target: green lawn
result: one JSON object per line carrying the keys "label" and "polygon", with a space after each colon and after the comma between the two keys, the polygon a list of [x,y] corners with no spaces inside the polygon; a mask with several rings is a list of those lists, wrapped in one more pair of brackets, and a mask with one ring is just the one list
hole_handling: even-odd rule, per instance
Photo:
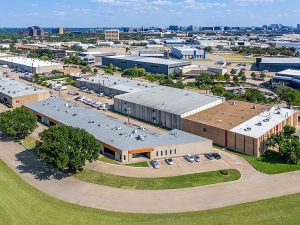
{"label": "green lawn", "polygon": [[26,137],[26,138],[22,140],[22,144],[24,148],[28,149],[32,149],[36,147],[36,140],[33,138],[29,136]]}
{"label": "green lawn", "polygon": [[101,156],[99,159],[99,161],[101,161],[106,163],[118,165],[119,163],[116,161],[106,156],[102,155]]}
{"label": "green lawn", "polygon": [[140,162],[136,163],[127,164],[124,166],[138,167],[149,167],[149,164],[146,162]]}
{"label": "green lawn", "polygon": [[279,153],[271,151],[269,151],[259,158],[257,158],[245,155],[242,155],[251,165],[259,171],[269,174],[274,174],[290,172],[300,170],[300,161],[297,165],[293,164],[287,164],[282,158]]}
{"label": "green lawn", "polygon": [[168,214],[136,214],[120,213],[104,211],[67,203],[56,199],[45,194],[39,191],[28,184],[19,177],[0,160],[0,224],[7,225],[80,225],[84,224],[91,225],[105,225],[109,224],[116,225],[180,225],[184,224],[195,225],[257,225],[291,225],[300,224],[300,194],[234,206],[218,209],[200,212]]}
{"label": "green lawn", "polygon": [[228,173],[228,175],[223,175],[218,171],[209,172],[194,174],[187,175],[174,177],[160,178],[142,178],[126,177],[108,174],[90,170],[85,168],[83,171],[75,175],[76,178],[82,180],[89,182],[103,185],[113,187],[127,189],[152,190],[175,189],[183,188],[200,186],[236,180],[240,178],[240,173],[236,170],[226,170]]}
{"label": "green lawn", "polygon": [[[257,170],[267,174],[276,174],[290,172],[300,170],[300,160],[297,165],[293,164],[287,164],[278,152],[271,151],[267,151],[265,154],[258,158],[234,151],[234,150],[227,149],[225,150],[231,153],[236,154],[244,158],[245,159]],[[224,150],[224,148],[217,146],[213,146],[219,149]]]}
{"label": "green lawn", "polygon": [[[117,161],[110,158],[104,155],[100,155],[102,156],[99,159],[99,161],[111,164],[118,165],[123,165],[117,162]],[[146,162],[137,162],[139,163],[124,164],[124,166],[139,167],[149,167],[148,163]]]}

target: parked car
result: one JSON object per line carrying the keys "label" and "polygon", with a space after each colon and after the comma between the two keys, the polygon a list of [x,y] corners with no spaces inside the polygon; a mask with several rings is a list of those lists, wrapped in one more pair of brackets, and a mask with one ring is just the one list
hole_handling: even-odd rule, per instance
{"label": "parked car", "polygon": [[200,162],[201,161],[200,156],[201,155],[194,155],[194,158],[196,162]]}
{"label": "parked car", "polygon": [[168,165],[174,165],[174,162],[172,158],[166,158],[165,161]]}
{"label": "parked car", "polygon": [[150,163],[154,169],[159,169],[160,167],[160,165],[158,161],[154,160],[153,159]]}
{"label": "parked car", "polygon": [[212,153],[213,157],[218,160],[221,159],[221,155],[218,153]]}
{"label": "parked car", "polygon": [[193,157],[191,154],[187,154],[185,157],[186,160],[192,163],[196,162],[195,161],[194,155]]}
{"label": "parked car", "polygon": [[213,154],[209,153],[205,153],[204,156],[209,160],[213,160],[214,158]]}

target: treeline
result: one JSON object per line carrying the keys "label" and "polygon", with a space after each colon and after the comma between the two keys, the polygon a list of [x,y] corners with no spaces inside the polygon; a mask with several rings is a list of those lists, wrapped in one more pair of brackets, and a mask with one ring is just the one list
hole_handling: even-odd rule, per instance
{"label": "treeline", "polygon": [[260,56],[261,55],[266,55],[275,56],[279,55],[284,56],[295,56],[295,53],[296,49],[292,47],[291,48],[281,47],[270,47],[266,48],[256,47],[236,47],[232,49],[235,51],[241,54],[252,55]]}
{"label": "treeline", "polygon": [[32,58],[38,58],[43,60],[47,60],[55,58],[54,57],[53,51],[49,49],[34,49],[36,50],[31,50],[27,55],[27,57]]}

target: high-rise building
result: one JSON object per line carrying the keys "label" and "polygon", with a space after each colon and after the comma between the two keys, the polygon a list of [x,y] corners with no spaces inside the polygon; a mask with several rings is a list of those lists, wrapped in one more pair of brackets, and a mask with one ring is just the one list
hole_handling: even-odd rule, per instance
{"label": "high-rise building", "polygon": [[300,24],[297,24],[297,30],[300,31]]}
{"label": "high-rise building", "polygon": [[45,33],[43,28],[41,28],[37,26],[31,26],[33,27],[29,27],[25,30],[19,33],[22,35],[27,35],[32,37],[43,36],[44,36]]}
{"label": "high-rise building", "polygon": [[108,41],[118,42],[119,40],[119,30],[105,30],[105,40]]}
{"label": "high-rise building", "polygon": [[65,30],[63,27],[58,27],[60,28],[54,28],[52,29],[52,33],[59,34],[61,35],[64,34]]}
{"label": "high-rise building", "polygon": [[176,25],[171,25],[170,27],[169,25],[169,30],[174,31],[178,31],[179,29],[180,28]]}

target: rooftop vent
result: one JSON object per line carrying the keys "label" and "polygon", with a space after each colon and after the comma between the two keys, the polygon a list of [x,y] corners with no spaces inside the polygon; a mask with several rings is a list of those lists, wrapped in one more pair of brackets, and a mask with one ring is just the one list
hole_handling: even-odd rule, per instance
{"label": "rooftop vent", "polygon": [[248,132],[252,130],[249,126],[248,128],[247,128],[243,130]]}

